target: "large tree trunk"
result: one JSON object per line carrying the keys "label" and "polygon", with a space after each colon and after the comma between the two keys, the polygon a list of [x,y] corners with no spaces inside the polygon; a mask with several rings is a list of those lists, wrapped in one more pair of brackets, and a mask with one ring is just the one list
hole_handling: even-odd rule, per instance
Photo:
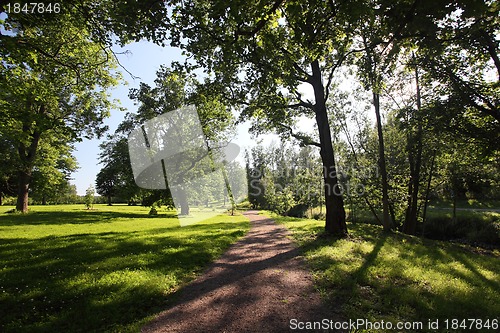
{"label": "large tree trunk", "polygon": [[28,213],[28,198],[29,186],[31,178],[31,170],[24,170],[19,172],[18,191],[16,206],[16,210],[23,213]]}
{"label": "large tree trunk", "polygon": [[[29,146],[26,146],[24,143],[20,142],[18,148],[18,152],[21,162],[23,166],[19,172],[19,177],[18,184],[19,184],[17,201],[16,206],[16,210],[23,213],[28,213],[28,196],[33,166],[40,137],[40,132],[34,131],[31,135],[31,141]],[[26,134],[30,132],[30,124],[23,124],[23,130]]]}
{"label": "large tree trunk", "polygon": [[324,171],[324,181],[326,216],[325,230],[327,233],[342,237],[347,236],[346,217],[343,200],[343,191],[338,181],[338,177],[335,164],[335,159],[329,123],[327,113],[325,95],[320,67],[318,61],[314,61],[311,65],[312,70],[311,83],[313,87],[315,96],[315,115],[319,133],[320,143],[320,153]]}
{"label": "large tree trunk", "polygon": [[373,102],[375,111],[379,145],[379,162],[380,170],[382,181],[382,192],[383,214],[383,218],[382,222],[384,231],[388,232],[392,230],[393,226],[389,213],[389,202],[388,189],[389,189],[387,173],[385,157],[385,148],[382,127],[380,112],[380,95],[374,91],[373,94]]}
{"label": "large tree trunk", "polygon": [[107,196],[108,206],[112,206],[112,196],[110,195]]}

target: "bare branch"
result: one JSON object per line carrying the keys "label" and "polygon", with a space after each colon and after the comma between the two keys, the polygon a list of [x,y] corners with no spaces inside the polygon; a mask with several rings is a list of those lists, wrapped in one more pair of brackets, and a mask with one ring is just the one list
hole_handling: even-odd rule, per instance
{"label": "bare branch", "polygon": [[[121,63],[117,56],[119,54],[123,54],[123,53],[127,54],[128,50],[124,52],[116,53],[110,48],[107,49],[113,54],[113,55],[118,65],[130,75],[133,80],[140,79],[142,79],[139,77],[134,75],[124,66]],[[106,54],[108,54],[107,51]]]}

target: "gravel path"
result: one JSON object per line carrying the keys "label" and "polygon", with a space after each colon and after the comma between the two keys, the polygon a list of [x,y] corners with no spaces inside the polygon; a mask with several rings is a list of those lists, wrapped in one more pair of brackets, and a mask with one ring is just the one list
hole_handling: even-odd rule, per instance
{"label": "gravel path", "polygon": [[183,289],[176,304],[162,313],[154,320],[141,330],[144,332],[290,332],[290,320],[295,318],[301,321],[319,321],[324,318],[333,319],[333,313],[329,313],[321,301],[318,293],[314,290],[310,273],[306,270],[305,262],[299,255],[297,247],[293,244],[285,227],[276,224],[271,220],[259,215],[257,211],[249,211],[244,214],[250,219],[252,225],[248,234],[234,245],[219,259],[206,270],[204,274]]}

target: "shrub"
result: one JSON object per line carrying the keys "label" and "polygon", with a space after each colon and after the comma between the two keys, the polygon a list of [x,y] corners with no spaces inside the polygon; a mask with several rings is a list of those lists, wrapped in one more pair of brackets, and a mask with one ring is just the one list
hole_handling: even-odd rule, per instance
{"label": "shrub", "polygon": [[302,204],[298,204],[289,209],[286,214],[288,216],[294,217],[303,218],[307,217],[307,213],[308,207],[307,205],[300,203]]}
{"label": "shrub", "polygon": [[449,240],[453,240],[460,239],[470,243],[479,244],[485,244],[500,245],[500,214],[490,213],[461,212],[454,221],[450,214],[430,215],[427,219],[425,227],[425,236],[432,239]]}

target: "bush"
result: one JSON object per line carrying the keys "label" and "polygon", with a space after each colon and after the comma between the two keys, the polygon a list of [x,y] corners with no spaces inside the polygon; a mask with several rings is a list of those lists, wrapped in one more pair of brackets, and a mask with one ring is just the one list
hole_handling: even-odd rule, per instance
{"label": "bush", "polygon": [[286,213],[287,216],[295,217],[299,218],[303,218],[307,217],[307,214],[308,206],[304,204],[297,204],[288,210]]}
{"label": "bush", "polygon": [[245,208],[245,210],[250,209],[252,208],[251,203],[247,200],[246,200],[242,202],[237,204],[236,207],[238,209],[244,210]]}
{"label": "bush", "polygon": [[496,213],[491,213],[461,212],[454,221],[450,214],[443,214],[429,215],[426,222],[425,229],[425,237],[433,239],[448,240],[463,240],[469,243],[478,244],[483,244],[500,245],[500,214]]}

